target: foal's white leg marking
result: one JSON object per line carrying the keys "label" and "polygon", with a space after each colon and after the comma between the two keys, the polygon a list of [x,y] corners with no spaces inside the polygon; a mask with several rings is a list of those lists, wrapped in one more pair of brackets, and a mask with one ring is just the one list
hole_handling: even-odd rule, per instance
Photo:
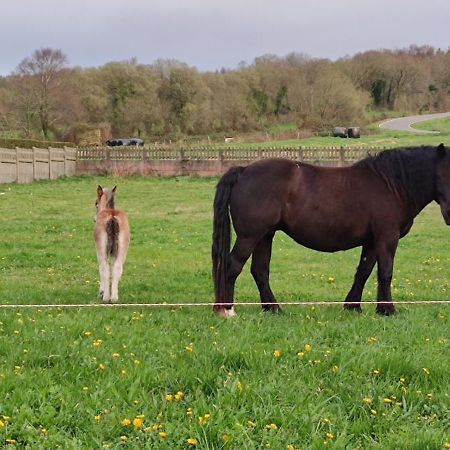
{"label": "foal's white leg marking", "polygon": [[227,309],[225,310],[226,318],[231,318],[236,316],[237,315],[234,309],[234,307],[233,307],[229,309]]}

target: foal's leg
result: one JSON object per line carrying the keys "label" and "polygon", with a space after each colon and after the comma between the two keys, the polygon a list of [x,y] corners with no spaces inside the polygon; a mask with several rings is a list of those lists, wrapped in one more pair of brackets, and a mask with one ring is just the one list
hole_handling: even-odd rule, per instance
{"label": "foal's leg", "polygon": [[398,243],[398,239],[392,239],[381,242],[377,245],[378,280],[378,287],[377,302],[390,302],[388,303],[377,303],[377,313],[388,316],[395,313],[395,308],[392,301],[391,288],[391,284],[393,269],[393,263],[396,250]]}
{"label": "foal's leg", "polygon": [[376,261],[376,253],[373,246],[363,246],[359,264],[355,275],[353,284],[349,292],[346,297],[344,304],[344,309],[350,310],[354,310],[358,312],[362,312],[360,302],[365,284],[372,271]]}
{"label": "foal's leg", "polygon": [[215,313],[225,317],[232,317],[236,315],[233,307],[235,283],[237,278],[241,272],[243,267],[250,256],[257,243],[257,240],[249,238],[240,238],[238,237],[230,254],[230,258],[228,272],[228,282],[229,302],[225,305],[220,305],[214,306]]}
{"label": "foal's leg", "polygon": [[275,313],[281,312],[281,309],[276,300],[269,284],[269,270],[272,248],[272,243],[274,235],[275,234],[271,233],[265,236],[258,244],[253,252],[252,257],[251,272],[259,291],[263,310]]}
{"label": "foal's leg", "polygon": [[103,233],[96,242],[96,248],[97,258],[99,266],[100,283],[99,292],[99,296],[103,299],[104,303],[109,301],[110,293],[109,285],[110,269],[107,254],[106,245],[107,239],[105,232],[103,236]]}
{"label": "foal's leg", "polygon": [[117,302],[119,298],[118,291],[118,287],[123,271],[123,266],[125,262],[128,247],[128,243],[123,236],[119,236],[119,247],[117,255],[113,262],[112,267],[112,274],[111,297],[111,303]]}

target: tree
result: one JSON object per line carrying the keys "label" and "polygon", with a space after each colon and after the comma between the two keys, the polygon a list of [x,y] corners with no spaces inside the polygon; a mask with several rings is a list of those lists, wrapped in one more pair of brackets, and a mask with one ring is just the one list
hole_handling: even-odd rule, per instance
{"label": "tree", "polygon": [[51,127],[55,119],[52,114],[53,113],[52,96],[56,87],[58,86],[58,75],[67,63],[67,57],[60,49],[42,48],[35,51],[30,57],[26,57],[18,66],[16,71],[18,75],[33,86],[32,91],[36,101],[37,112],[40,122],[41,130],[45,138],[49,139],[49,135]]}

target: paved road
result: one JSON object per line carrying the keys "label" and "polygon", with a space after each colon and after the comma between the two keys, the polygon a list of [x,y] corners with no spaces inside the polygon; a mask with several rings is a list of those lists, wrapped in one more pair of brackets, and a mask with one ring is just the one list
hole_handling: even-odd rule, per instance
{"label": "paved road", "polygon": [[450,112],[446,112],[444,113],[440,113],[424,115],[420,115],[391,119],[381,123],[379,126],[384,129],[400,131],[407,131],[419,134],[439,134],[439,132],[435,131],[419,130],[411,127],[413,124],[439,118],[450,117]]}

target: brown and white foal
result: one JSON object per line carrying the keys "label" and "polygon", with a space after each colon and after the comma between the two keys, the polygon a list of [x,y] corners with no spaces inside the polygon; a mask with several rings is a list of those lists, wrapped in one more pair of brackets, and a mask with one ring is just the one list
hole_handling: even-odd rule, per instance
{"label": "brown and white foal", "polygon": [[[96,210],[97,208],[96,223],[94,233],[98,263],[99,263],[100,283],[99,295],[102,299],[104,303],[113,303],[118,301],[118,285],[122,275],[123,267],[126,258],[130,240],[130,229],[127,215],[122,211],[115,209],[115,198],[116,186],[111,190],[98,186],[97,191]],[[111,259],[112,273],[111,291],[110,289],[110,267],[109,258]]]}

